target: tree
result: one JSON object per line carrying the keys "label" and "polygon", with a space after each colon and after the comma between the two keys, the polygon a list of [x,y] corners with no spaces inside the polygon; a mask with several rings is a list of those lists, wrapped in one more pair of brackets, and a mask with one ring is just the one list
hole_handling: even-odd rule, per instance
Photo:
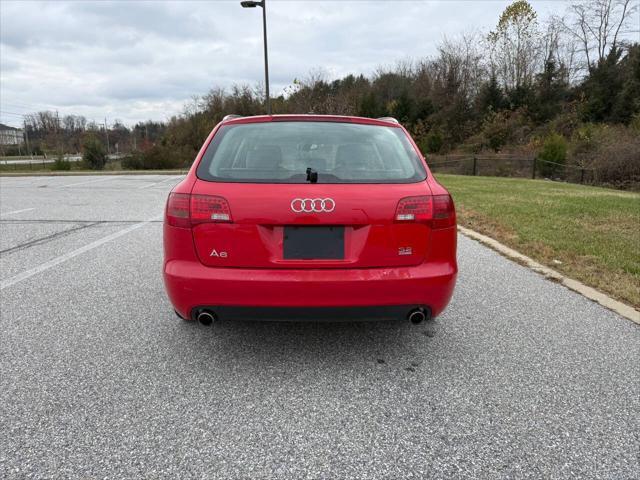
{"label": "tree", "polygon": [[410,98],[407,91],[403,91],[393,103],[391,110],[391,115],[402,123],[414,122],[415,118],[415,101]]}
{"label": "tree", "polygon": [[566,29],[580,44],[581,50],[584,55],[588,71],[592,71],[595,67],[606,59],[610,51],[618,48],[623,28],[630,22],[638,8],[638,3],[634,0],[581,0],[569,6],[568,18],[563,22]]}
{"label": "tree", "polygon": [[467,34],[455,39],[445,39],[438,49],[438,56],[430,62],[431,80],[430,95],[434,112],[429,119],[429,123],[438,127],[443,133],[445,146],[450,147],[465,139],[474,128],[476,119],[473,107],[479,87],[484,77],[484,69],[482,65],[482,54],[478,48],[479,43],[477,35]]}
{"label": "tree", "polygon": [[376,96],[373,92],[368,92],[363,95],[359,103],[358,108],[358,115],[365,117],[376,118],[384,115],[384,111],[378,100]]}
{"label": "tree", "polygon": [[104,147],[99,139],[93,134],[86,135],[83,145],[83,159],[89,168],[96,170],[100,170],[103,169],[107,159]]}
{"label": "tree", "polygon": [[630,47],[627,54],[621,62],[620,67],[623,84],[622,88],[615,100],[612,111],[612,120],[619,121],[628,124],[635,118],[640,119],[640,44],[635,44]]}
{"label": "tree", "polygon": [[532,82],[538,63],[540,51],[540,33],[538,28],[536,12],[526,0],[517,0],[504,10],[500,18],[495,31],[490,32],[487,38],[491,49],[491,65],[492,71],[501,81],[505,89],[515,89],[529,86]]}
{"label": "tree", "polygon": [[543,36],[542,45],[542,57],[545,63],[552,61],[559,71],[565,75],[564,81],[568,84],[576,83],[579,80],[582,69],[579,59],[579,47],[576,38],[572,35],[568,35],[564,23],[565,19],[552,14],[546,23],[546,30]]}
{"label": "tree", "polygon": [[478,93],[480,85],[486,77],[486,71],[483,61],[483,52],[478,48],[482,41],[476,33],[464,34],[454,39],[445,38],[438,48],[438,57],[431,63],[434,71],[433,88],[442,90],[433,95],[445,95],[443,103],[448,104],[453,103],[460,99],[470,104]]}
{"label": "tree", "polygon": [[530,104],[529,108],[531,115],[536,122],[542,123],[551,119],[561,112],[563,103],[568,95],[568,85],[566,81],[567,76],[562,67],[558,67],[554,58],[550,56],[545,63],[544,69],[541,73],[537,75],[534,91],[534,101]]}
{"label": "tree", "polygon": [[620,48],[612,49],[604,60],[594,67],[580,88],[584,100],[582,106],[582,116],[585,121],[600,122],[616,122],[629,123],[634,115],[640,112],[640,45],[636,44],[630,47],[628,52],[625,56]]}
{"label": "tree", "polygon": [[485,114],[489,112],[496,112],[502,109],[505,105],[505,101],[504,94],[499,84],[495,75],[491,75],[488,81],[483,84],[477,97],[477,106],[481,114]]}

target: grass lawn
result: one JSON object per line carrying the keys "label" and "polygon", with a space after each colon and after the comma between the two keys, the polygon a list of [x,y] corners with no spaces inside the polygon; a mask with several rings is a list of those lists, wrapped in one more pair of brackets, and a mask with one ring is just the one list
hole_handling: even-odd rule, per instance
{"label": "grass lawn", "polygon": [[462,176],[439,174],[436,178],[450,190],[456,204],[459,223],[496,239],[568,276],[602,291],[636,308],[640,308],[640,194],[607,189],[539,180]]}

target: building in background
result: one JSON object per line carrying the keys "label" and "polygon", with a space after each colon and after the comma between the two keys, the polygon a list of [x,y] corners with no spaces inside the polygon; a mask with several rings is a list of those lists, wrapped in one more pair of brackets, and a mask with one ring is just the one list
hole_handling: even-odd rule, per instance
{"label": "building in background", "polygon": [[0,145],[5,146],[19,146],[24,143],[24,139],[23,130],[0,123]]}

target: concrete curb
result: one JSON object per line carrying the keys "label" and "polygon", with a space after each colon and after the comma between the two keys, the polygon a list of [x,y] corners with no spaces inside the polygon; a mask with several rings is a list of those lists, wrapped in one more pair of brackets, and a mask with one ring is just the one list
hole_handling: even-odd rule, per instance
{"label": "concrete curb", "polygon": [[632,321],[640,325],[640,312],[632,307],[616,300],[576,280],[566,277],[558,272],[537,262],[534,260],[502,244],[494,239],[462,226],[458,226],[459,232],[472,239],[476,240],[503,255],[543,275],[547,278],[557,282],[595,302]]}
{"label": "concrete curb", "polygon": [[186,174],[189,170],[130,170],[108,171],[103,170],[99,171],[66,171],[62,172],[58,171],[22,172],[0,172],[0,177],[26,177],[49,176],[95,176],[118,175],[173,175]]}

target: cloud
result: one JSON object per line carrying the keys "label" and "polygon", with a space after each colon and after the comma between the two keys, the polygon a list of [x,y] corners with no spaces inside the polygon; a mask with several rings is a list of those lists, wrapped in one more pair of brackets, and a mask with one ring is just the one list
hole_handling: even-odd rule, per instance
{"label": "cloud", "polygon": [[[147,119],[164,119],[180,112],[184,102],[217,86],[228,88],[234,84],[254,85],[263,81],[261,9],[242,9],[237,2],[91,1],[25,2],[3,0],[0,4],[0,110],[21,113],[45,108],[58,109],[61,114],[80,113],[97,120],[109,116],[130,123]],[[488,29],[494,25],[508,1],[313,1],[297,2],[269,0],[267,13],[272,90],[277,94],[295,78],[304,78],[313,68],[321,68],[334,76],[356,73],[372,74],[378,66],[392,64],[398,60],[433,55],[440,39],[474,29]],[[540,12],[564,6],[558,2],[538,1],[532,3]],[[0,121],[10,123],[19,117],[11,118],[0,112]]]}

